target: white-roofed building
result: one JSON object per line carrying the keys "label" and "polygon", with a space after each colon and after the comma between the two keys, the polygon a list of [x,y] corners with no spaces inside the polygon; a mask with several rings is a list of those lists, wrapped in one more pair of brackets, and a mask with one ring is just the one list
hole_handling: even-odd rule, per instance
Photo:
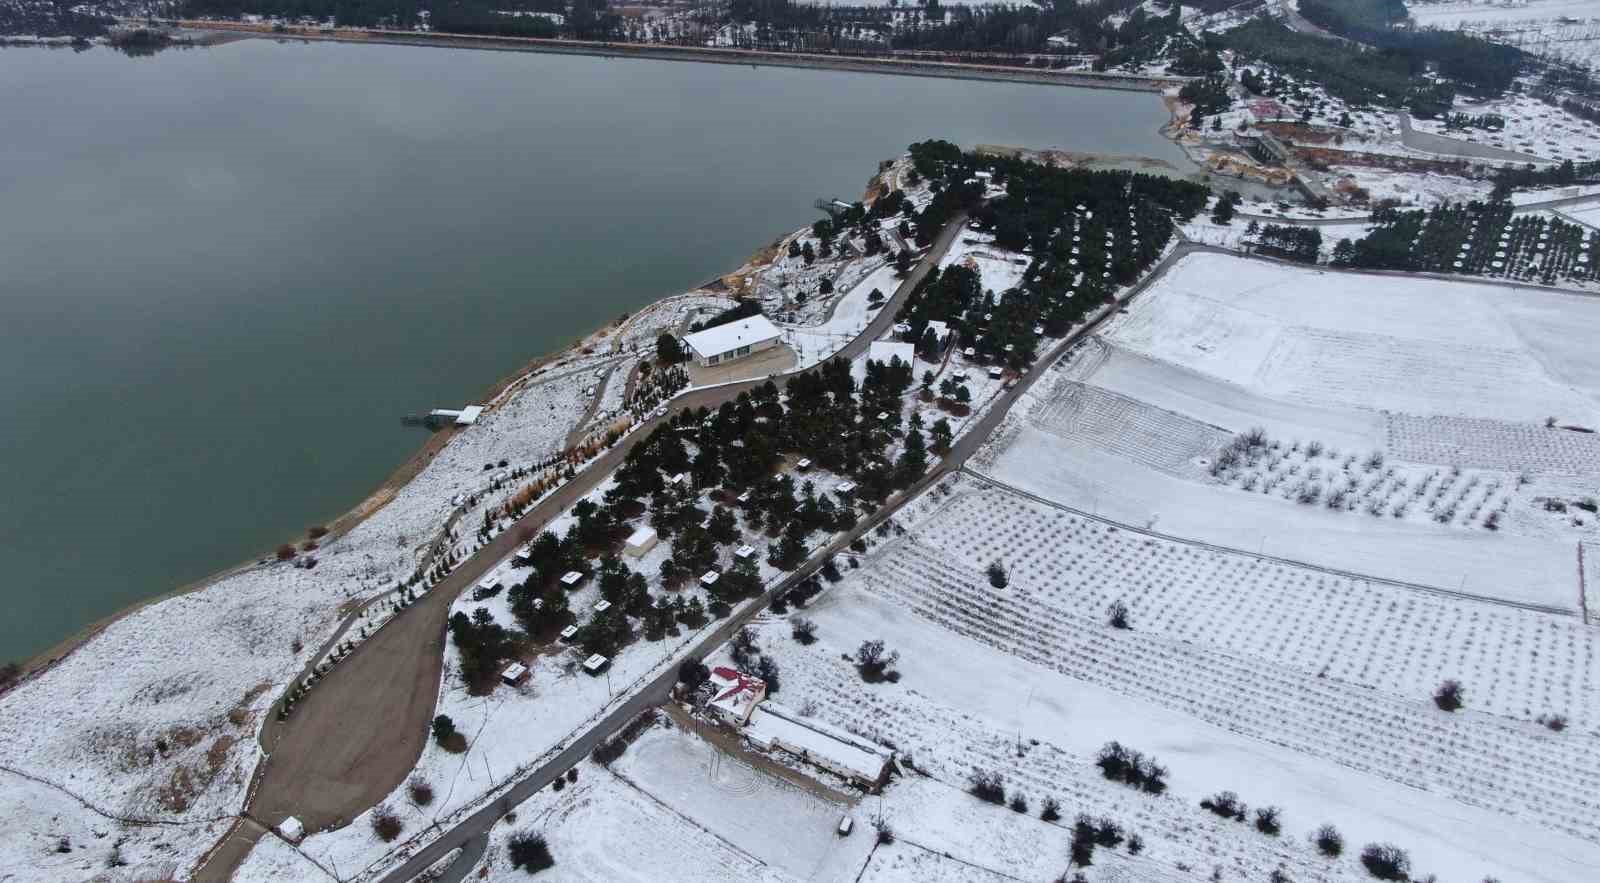
{"label": "white-roofed building", "polygon": [[716,365],[773,347],[781,337],[779,329],[763,316],[757,315],[692,333],[683,338],[698,364],[705,366]]}
{"label": "white-roofed building", "polygon": [[628,556],[637,558],[643,556],[656,546],[659,539],[658,532],[653,528],[646,525],[638,528],[630,534],[626,541],[625,552]]}
{"label": "white-roofed building", "polygon": [[751,714],[742,732],[755,745],[765,750],[780,749],[871,789],[884,783],[892,757],[891,751],[816,720],[804,718],[789,708],[773,701],[766,701]]}

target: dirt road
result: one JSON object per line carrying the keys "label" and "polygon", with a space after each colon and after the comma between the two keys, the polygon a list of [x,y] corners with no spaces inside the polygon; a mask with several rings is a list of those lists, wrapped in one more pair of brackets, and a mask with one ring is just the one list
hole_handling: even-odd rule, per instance
{"label": "dirt road", "polygon": [[[620,465],[627,452],[665,417],[644,424],[462,564],[415,605],[367,640],[307,695],[287,724],[270,723],[263,731],[263,747],[268,752],[246,814],[264,825],[273,826],[292,815],[312,831],[341,826],[392,793],[412,771],[425,744],[442,672],[449,607],[457,596],[515,550],[522,532],[539,529],[595,487]],[[953,243],[967,217],[955,217],[863,333],[840,350],[842,358],[855,358],[892,325],[897,309]],[[765,381],[753,380],[684,394],[673,402],[673,409],[714,407]],[[227,880],[249,850],[218,849],[195,876],[197,880]]]}

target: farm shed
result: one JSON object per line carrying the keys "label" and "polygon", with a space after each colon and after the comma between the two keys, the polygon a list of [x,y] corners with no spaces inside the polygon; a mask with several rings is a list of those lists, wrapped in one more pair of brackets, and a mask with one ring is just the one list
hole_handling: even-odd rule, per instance
{"label": "farm shed", "polygon": [[500,677],[503,683],[509,686],[516,686],[525,681],[529,676],[529,669],[519,662],[513,661],[502,670]]}
{"label": "farm shed", "polygon": [[780,749],[815,765],[869,788],[875,788],[885,781],[892,756],[890,751],[818,721],[803,718],[796,712],[776,702],[767,701],[754,711],[744,729],[745,736],[755,745],[765,750]]}
{"label": "farm shed", "polygon": [[686,335],[683,340],[693,354],[698,364],[705,366],[715,365],[770,348],[775,345],[781,336],[781,332],[767,318],[758,315]]}
{"label": "farm shed", "polygon": [[626,541],[625,552],[628,556],[637,558],[643,556],[656,546],[659,539],[657,531],[653,528],[648,526],[641,526],[630,534]]}
{"label": "farm shed", "polygon": [[712,698],[706,704],[718,718],[733,726],[741,726],[750,720],[753,711],[766,696],[766,686],[764,681],[756,677],[745,675],[732,668],[719,666],[711,670],[708,682],[713,688]]}

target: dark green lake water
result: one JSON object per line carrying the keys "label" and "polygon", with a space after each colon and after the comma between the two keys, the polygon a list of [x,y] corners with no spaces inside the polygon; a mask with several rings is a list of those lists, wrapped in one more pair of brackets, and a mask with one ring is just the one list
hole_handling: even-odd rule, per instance
{"label": "dark green lake water", "polygon": [[757,247],[814,218],[815,197],[858,198],[875,165],[922,138],[1182,157],[1156,130],[1167,116],[1156,96],[1053,87],[571,56],[255,41],[134,59],[106,50],[0,49],[0,443],[1,661],[35,652],[114,610],[252,556],[354,505],[423,441],[397,423],[403,413],[468,402],[501,375],[624,312],[733,268]]}

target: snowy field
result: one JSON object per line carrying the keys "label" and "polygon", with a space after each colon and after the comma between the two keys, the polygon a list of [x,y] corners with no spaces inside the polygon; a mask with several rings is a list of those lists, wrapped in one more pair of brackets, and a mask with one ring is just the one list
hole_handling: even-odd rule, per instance
{"label": "snowy field", "polygon": [[[973,465],[994,479],[1067,507],[1165,534],[1389,580],[1558,612],[1580,609],[1574,542],[1597,540],[1597,519],[1580,505],[1600,492],[1600,449],[1592,434],[1558,427],[1596,427],[1600,362],[1578,342],[1600,332],[1600,300],[1485,285],[1349,275],[1207,255],[1188,257],[1028,395]],[[1265,445],[1237,464],[1211,469],[1230,437],[1260,428]]]}
{"label": "snowy field", "polygon": [[1592,0],[1524,0],[1520,2],[1505,2],[1501,0],[1485,0],[1478,2],[1421,2],[1413,0],[1406,4],[1407,11],[1418,26],[1450,30],[1471,26],[1497,27],[1565,18],[1594,19],[1600,16]]}
{"label": "snowy field", "polygon": [[[1506,124],[1499,130],[1469,129],[1447,130],[1442,119],[1412,119],[1412,126],[1416,130],[1514,151],[1545,159],[1580,162],[1600,158],[1600,126],[1525,94],[1518,94],[1484,102],[1456,101],[1453,113],[1475,117],[1490,114],[1501,116]],[[1591,3],[1589,8],[1596,13],[1600,10]]]}
{"label": "snowy field", "polygon": [[[875,851],[863,879],[1051,879],[1065,870],[1070,820],[1078,813],[1111,817],[1146,845],[1136,858],[1121,850],[1097,850],[1090,880],[1187,880],[1221,867],[1225,879],[1262,879],[1279,867],[1293,880],[1365,880],[1354,855],[1367,842],[1395,842],[1410,852],[1417,877],[1436,872],[1443,880],[1585,880],[1600,860],[1600,835],[1589,794],[1600,781],[1592,725],[1555,732],[1477,704],[1496,689],[1503,699],[1589,669],[1593,639],[1572,618],[1504,611],[1476,602],[1411,596],[1392,587],[1316,581],[1321,574],[1129,535],[962,478],[927,496],[939,505],[899,520],[911,529],[862,556],[861,566],[798,613],[816,622],[817,643],[802,647],[780,618],[761,623],[757,642],[784,671],[782,702],[814,708],[817,718],[895,747],[918,771],[890,784],[879,806],[899,840]],[[1169,792],[1153,797],[1107,781],[1092,764],[1096,750],[1112,739],[1151,754],[1170,769]],[[1252,806],[1281,806],[1285,832],[1273,838],[1199,810],[1197,800],[1223,789],[1237,790]],[[872,638],[899,652],[897,683],[865,684],[842,656]],[[1026,814],[982,803],[963,790],[973,768],[1000,772],[1008,789],[1029,801]],[[1469,683],[1469,710],[1451,716],[1434,709],[1426,693],[1436,665]],[[1349,842],[1343,859],[1317,856],[1306,834],[1323,823],[1335,824]],[[1512,648],[1541,635],[1537,670],[1514,675],[1500,667]],[[1120,595],[1137,608],[1129,632],[1105,625],[1105,599]],[[1007,588],[993,589],[982,569],[998,553],[1011,571]],[[1036,819],[1044,797],[1061,800],[1062,824]],[[1448,643],[1410,664],[1423,633]],[[1590,688],[1573,684],[1564,698],[1585,703]]]}
{"label": "snowy field", "polygon": [[[517,883],[530,879],[526,870],[511,868],[506,845],[515,834],[535,832],[546,836],[556,866],[531,879],[588,883],[653,883],[660,880],[733,881],[764,883],[795,879],[779,872],[602,767],[588,762],[578,765],[579,780],[558,792],[548,787],[517,807],[514,820],[504,820],[492,831],[490,845],[480,865],[467,878],[495,883]],[[663,732],[665,738],[687,738]],[[644,738],[657,738],[653,731]]]}

